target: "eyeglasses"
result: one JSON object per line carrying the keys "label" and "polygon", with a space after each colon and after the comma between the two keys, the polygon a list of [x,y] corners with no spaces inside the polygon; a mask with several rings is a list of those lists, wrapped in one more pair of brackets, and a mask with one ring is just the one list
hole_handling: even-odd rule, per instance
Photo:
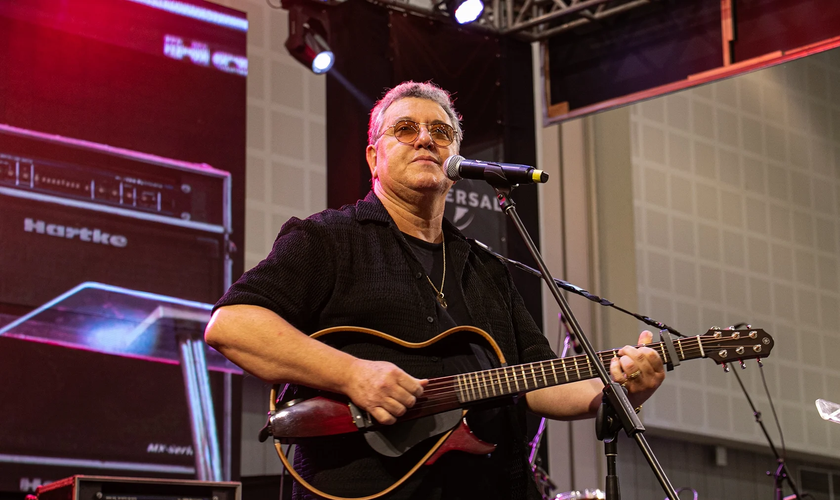
{"label": "eyeglasses", "polygon": [[403,119],[397,122],[392,126],[386,128],[380,136],[380,139],[389,129],[393,129],[393,135],[401,143],[411,144],[415,142],[419,136],[420,132],[420,126],[425,125],[433,142],[437,145],[442,147],[449,146],[455,139],[456,133],[452,126],[445,123],[420,123],[410,120]]}

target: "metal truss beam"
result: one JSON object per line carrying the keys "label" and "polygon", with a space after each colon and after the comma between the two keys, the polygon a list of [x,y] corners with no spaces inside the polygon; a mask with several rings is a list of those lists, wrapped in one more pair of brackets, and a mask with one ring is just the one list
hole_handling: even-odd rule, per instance
{"label": "metal truss beam", "polygon": [[[542,41],[568,30],[590,23],[596,23],[602,20],[654,2],[657,0],[485,0],[485,11],[482,17],[471,25],[504,35],[511,35],[530,41]],[[368,0],[377,4],[427,17],[439,19],[448,17],[444,1],[439,0]]]}

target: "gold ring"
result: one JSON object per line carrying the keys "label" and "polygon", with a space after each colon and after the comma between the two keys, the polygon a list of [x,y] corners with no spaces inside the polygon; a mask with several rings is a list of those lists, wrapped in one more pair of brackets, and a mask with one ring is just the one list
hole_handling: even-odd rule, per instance
{"label": "gold ring", "polygon": [[637,370],[629,375],[628,378],[629,379],[631,380],[637,378],[641,375],[641,371],[639,370]]}

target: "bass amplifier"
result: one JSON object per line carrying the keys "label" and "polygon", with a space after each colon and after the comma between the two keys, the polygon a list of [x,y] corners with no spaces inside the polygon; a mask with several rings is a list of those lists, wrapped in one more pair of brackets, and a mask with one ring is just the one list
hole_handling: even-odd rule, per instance
{"label": "bass amplifier", "polygon": [[[213,167],[0,124],[0,314],[0,325],[88,281],[213,304],[231,283],[231,174]],[[82,473],[164,477],[180,479],[196,478],[196,461],[181,366],[155,362],[0,336],[0,429],[0,491],[26,491],[43,482]],[[233,470],[238,470],[238,413],[228,407],[238,401],[241,379],[213,370],[210,375],[216,419],[234,431],[227,448]]]}
{"label": "bass amplifier", "polygon": [[231,283],[231,257],[230,174],[205,164],[196,164],[81,140],[50,135],[0,124],[0,299],[0,303],[29,308],[36,307],[85,281],[93,281],[190,300],[214,303]]}

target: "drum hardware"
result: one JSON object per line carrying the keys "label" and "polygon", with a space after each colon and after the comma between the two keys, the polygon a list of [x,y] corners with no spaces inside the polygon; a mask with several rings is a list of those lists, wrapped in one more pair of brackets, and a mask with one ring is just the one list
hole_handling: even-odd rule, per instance
{"label": "drum hardware", "polygon": [[548,474],[543,468],[536,464],[533,464],[532,470],[537,487],[543,500],[549,500],[552,491],[557,489],[557,485],[552,481]]}
{"label": "drum hardware", "polygon": [[[691,491],[693,495],[693,500],[698,500],[698,493],[695,489],[688,487],[681,487],[676,490],[678,494],[683,492],[684,491]],[[667,498],[667,496],[665,500],[669,500]]]}
{"label": "drum hardware", "polygon": [[572,491],[558,494],[555,498],[555,500],[603,500],[606,498],[604,493],[599,489],[592,490],[586,489],[583,492],[579,491]]}

